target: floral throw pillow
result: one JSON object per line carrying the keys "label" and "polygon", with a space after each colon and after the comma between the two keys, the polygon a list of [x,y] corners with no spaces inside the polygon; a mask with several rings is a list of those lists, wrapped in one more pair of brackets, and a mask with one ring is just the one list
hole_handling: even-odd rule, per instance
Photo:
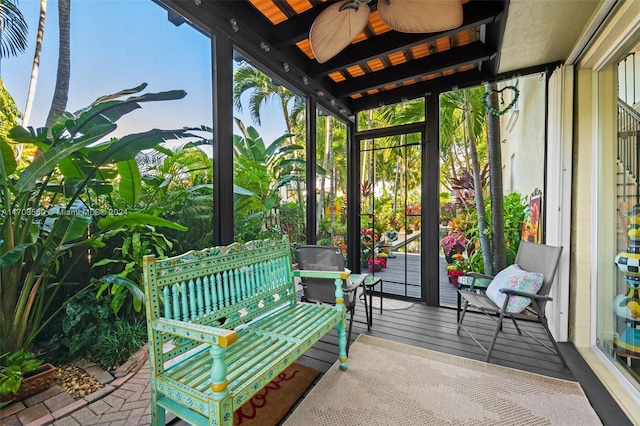
{"label": "floral throw pillow", "polygon": [[[516,264],[508,267],[497,274],[488,287],[486,291],[487,297],[493,301],[497,306],[501,308],[507,296],[499,290],[505,288],[531,293],[537,293],[542,286],[544,277],[542,273],[524,271]],[[531,298],[520,296],[510,296],[506,311],[507,313],[518,313],[523,311],[531,302]]]}

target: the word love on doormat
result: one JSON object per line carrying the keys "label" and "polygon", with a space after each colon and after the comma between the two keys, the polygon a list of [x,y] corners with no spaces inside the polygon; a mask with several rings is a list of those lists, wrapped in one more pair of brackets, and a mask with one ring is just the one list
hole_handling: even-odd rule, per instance
{"label": "the word love on doormat", "polygon": [[250,400],[234,412],[234,426],[276,426],[313,382],[320,371],[300,364],[294,363],[282,372]]}

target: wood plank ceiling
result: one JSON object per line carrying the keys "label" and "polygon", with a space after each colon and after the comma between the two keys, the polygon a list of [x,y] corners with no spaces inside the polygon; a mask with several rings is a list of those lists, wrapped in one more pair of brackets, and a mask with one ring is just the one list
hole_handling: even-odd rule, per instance
{"label": "wood plank ceiling", "polygon": [[197,0],[193,3],[176,0],[160,0],[161,4],[177,11],[190,21],[203,24],[215,35],[222,33],[231,38],[240,54],[269,69],[273,76],[290,83],[293,88],[316,97],[321,105],[338,115],[350,116],[361,110],[423,96],[428,93],[439,93],[459,87],[466,87],[496,78],[506,11],[510,1],[463,0],[463,24],[455,29],[436,33],[408,34],[393,30],[381,20],[375,0],[368,3],[372,12],[365,30],[346,48],[335,57],[320,65],[315,59],[309,43],[309,30],[314,20],[333,1],[317,0]]}

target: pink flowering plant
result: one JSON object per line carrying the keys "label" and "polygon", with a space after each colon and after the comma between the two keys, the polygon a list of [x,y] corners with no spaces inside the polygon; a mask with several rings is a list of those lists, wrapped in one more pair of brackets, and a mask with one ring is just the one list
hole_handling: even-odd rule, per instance
{"label": "pink flowering plant", "polygon": [[445,254],[449,254],[455,246],[460,246],[463,250],[466,245],[467,241],[466,237],[462,233],[458,231],[454,231],[441,239],[439,245],[443,250]]}

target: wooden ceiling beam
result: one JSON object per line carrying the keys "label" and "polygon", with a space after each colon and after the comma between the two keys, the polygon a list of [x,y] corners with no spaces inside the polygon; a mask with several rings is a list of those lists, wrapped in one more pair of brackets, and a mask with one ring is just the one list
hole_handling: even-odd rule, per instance
{"label": "wooden ceiling beam", "polygon": [[339,98],[365,92],[372,89],[376,89],[429,75],[459,68],[468,65],[483,62],[489,60],[496,55],[496,51],[487,47],[484,43],[478,41],[470,44],[418,59],[357,77],[335,84],[332,93]]}
{"label": "wooden ceiling beam", "polygon": [[476,86],[493,78],[492,76],[485,72],[477,69],[473,69],[468,71],[460,72],[447,76],[419,83],[409,85],[348,101],[349,105],[351,111],[356,112],[398,103],[405,101],[423,97],[430,94],[435,95],[455,89],[461,89]]}
{"label": "wooden ceiling beam", "polygon": [[419,45],[434,42],[440,38],[450,36],[463,30],[475,28],[482,25],[493,23],[497,16],[501,14],[503,7],[499,2],[469,2],[463,5],[463,24],[457,28],[436,33],[409,34],[391,31],[349,46],[333,58],[322,65],[315,62],[310,66],[309,73],[314,77],[325,75],[364,62],[402,50],[406,50]]}

